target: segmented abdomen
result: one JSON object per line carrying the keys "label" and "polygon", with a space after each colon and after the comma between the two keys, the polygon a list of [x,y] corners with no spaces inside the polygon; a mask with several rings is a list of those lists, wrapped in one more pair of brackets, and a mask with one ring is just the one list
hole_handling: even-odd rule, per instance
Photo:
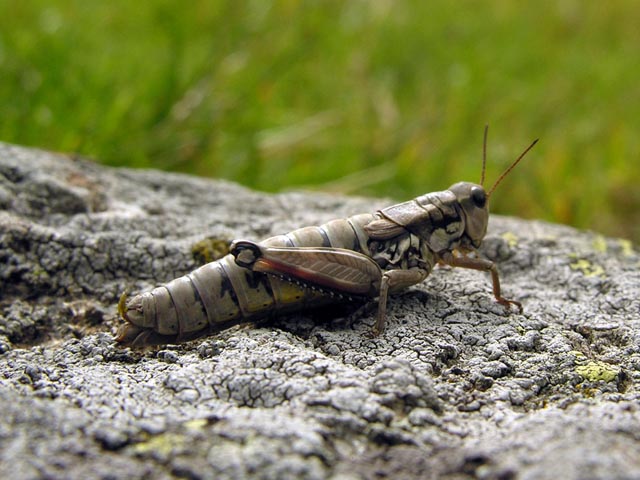
{"label": "segmented abdomen", "polygon": [[[237,265],[232,254],[221,259],[207,264],[152,291],[137,295],[123,302],[119,309],[126,322],[118,332],[117,341],[124,344],[138,346],[179,342],[216,332],[240,323],[263,318],[275,312],[285,313],[336,301],[328,296],[272,276],[253,272]],[[308,247],[329,247],[353,250],[369,256],[368,237],[363,227],[376,217],[372,214],[363,214],[344,219],[334,220],[320,226],[300,228],[285,235],[274,236],[260,243],[265,246]]]}

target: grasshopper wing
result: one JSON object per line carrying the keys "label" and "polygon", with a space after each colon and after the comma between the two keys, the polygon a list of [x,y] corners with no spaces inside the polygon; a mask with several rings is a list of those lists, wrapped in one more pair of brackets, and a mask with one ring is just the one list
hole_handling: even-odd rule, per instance
{"label": "grasshopper wing", "polygon": [[309,247],[266,247],[250,241],[238,240],[231,245],[231,252],[239,266],[258,272],[281,276],[286,279],[291,280],[345,294],[373,297],[379,294],[382,275],[382,271],[376,262],[369,257],[354,251],[339,248]]}

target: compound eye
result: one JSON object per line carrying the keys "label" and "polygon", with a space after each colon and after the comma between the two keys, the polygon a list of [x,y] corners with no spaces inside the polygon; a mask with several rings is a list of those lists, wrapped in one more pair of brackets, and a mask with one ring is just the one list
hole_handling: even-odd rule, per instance
{"label": "compound eye", "polygon": [[478,208],[482,208],[486,205],[487,197],[485,192],[483,188],[479,187],[473,187],[471,190],[471,198],[474,203]]}

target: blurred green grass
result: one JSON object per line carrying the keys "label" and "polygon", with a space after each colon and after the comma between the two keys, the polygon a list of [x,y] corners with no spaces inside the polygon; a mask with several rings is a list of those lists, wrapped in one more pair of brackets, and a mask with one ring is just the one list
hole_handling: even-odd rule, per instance
{"label": "blurred green grass", "polygon": [[542,140],[492,196],[492,211],[592,228],[607,234],[640,240],[640,10],[636,1],[586,2],[577,0],[409,1],[179,1],[0,0],[0,140],[85,155],[107,164],[157,168],[232,179],[267,192],[300,187],[406,199],[463,180],[479,181],[484,124],[490,123],[488,184],[537,136]]}

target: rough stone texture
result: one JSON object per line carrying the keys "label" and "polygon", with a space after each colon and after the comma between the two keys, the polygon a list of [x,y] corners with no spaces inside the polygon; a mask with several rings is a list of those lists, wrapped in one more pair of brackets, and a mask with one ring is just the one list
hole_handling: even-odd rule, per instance
{"label": "rough stone texture", "polygon": [[136,292],[190,271],[197,263],[194,246],[204,239],[261,238],[303,226],[383,207],[384,201],[298,193],[265,196],[230,183],[157,172],[107,168],[79,160],[0,143],[0,478],[300,478],[323,479],[395,478],[501,479],[520,478],[640,478],[640,256],[630,243],[540,222],[493,217],[483,253],[498,262],[505,294],[524,302],[524,314],[509,314],[491,298],[489,278],[478,272],[439,268],[422,284],[390,299],[387,331],[373,339],[369,334],[374,319],[367,315],[351,323],[300,315],[259,327],[245,326],[187,344],[140,352],[116,347],[112,337],[118,325],[114,306],[125,286]]}

